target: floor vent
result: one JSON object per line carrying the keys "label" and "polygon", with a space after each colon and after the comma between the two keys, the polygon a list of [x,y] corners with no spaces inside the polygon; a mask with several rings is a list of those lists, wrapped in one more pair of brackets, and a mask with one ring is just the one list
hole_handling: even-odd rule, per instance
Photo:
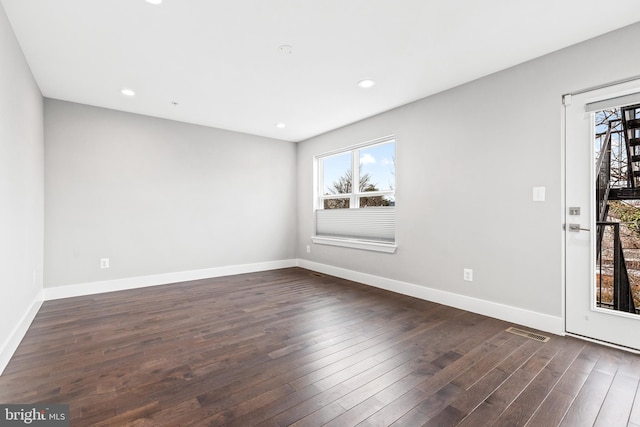
{"label": "floor vent", "polygon": [[311,276],[320,277],[324,277],[326,276],[322,274],[317,272],[311,272],[310,274]]}
{"label": "floor vent", "polygon": [[549,341],[550,338],[545,336],[527,331],[513,327],[509,327],[506,331],[517,335],[541,342],[545,342]]}

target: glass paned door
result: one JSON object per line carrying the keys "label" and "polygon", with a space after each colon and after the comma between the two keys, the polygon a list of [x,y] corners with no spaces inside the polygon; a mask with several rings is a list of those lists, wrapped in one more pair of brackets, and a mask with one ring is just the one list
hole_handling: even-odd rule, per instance
{"label": "glass paned door", "polygon": [[[640,93],[640,82],[636,81],[578,94],[565,99],[565,226],[566,282],[565,307],[566,331],[586,337],[640,350],[640,318],[636,308],[638,295],[636,274],[640,279],[640,262],[634,264],[636,240],[640,250],[640,228],[635,225],[635,215],[638,211],[638,226],[640,226],[640,190],[640,147],[635,149],[635,126],[638,125],[640,138],[640,121],[636,124],[634,113],[630,113],[629,94]],[[616,100],[626,101],[617,106]]]}

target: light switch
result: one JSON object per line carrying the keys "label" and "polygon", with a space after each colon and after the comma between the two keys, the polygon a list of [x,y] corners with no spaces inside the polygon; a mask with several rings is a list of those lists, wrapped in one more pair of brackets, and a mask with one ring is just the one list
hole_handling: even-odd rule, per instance
{"label": "light switch", "polygon": [[546,188],[544,187],[534,187],[533,190],[533,201],[537,201],[542,202],[540,201],[545,201],[545,192]]}

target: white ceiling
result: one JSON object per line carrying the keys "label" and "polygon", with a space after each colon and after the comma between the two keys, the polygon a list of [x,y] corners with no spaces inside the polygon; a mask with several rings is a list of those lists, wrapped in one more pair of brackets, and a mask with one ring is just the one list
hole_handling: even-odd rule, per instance
{"label": "white ceiling", "polygon": [[[640,21],[639,0],[279,0],[165,0],[158,7],[141,0],[1,0],[43,96],[58,99],[293,141],[300,141],[629,24]],[[378,83],[371,89],[361,89],[355,84],[366,77]],[[119,92],[123,87],[135,90],[136,96],[128,99]],[[282,44],[294,47],[291,55],[280,52]],[[275,128],[277,122],[287,123],[284,129]]]}

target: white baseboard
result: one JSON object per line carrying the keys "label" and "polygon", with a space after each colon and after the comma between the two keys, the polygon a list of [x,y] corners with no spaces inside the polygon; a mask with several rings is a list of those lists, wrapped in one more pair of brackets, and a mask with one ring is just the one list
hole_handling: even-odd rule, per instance
{"label": "white baseboard", "polygon": [[298,266],[311,270],[406,295],[472,312],[558,335],[564,335],[564,323],[562,317],[553,316],[489,301],[413,284],[336,267],[305,260],[299,258]]}
{"label": "white baseboard", "polygon": [[2,345],[0,348],[0,375],[1,375],[24,337],[38,312],[43,302],[43,297],[42,292],[39,292],[30,306],[16,325],[7,340]]}
{"label": "white baseboard", "polygon": [[125,290],[196,280],[271,270],[297,266],[297,259],[284,260],[204,269],[134,277],[103,281],[44,288],[44,301],[51,300]]}

